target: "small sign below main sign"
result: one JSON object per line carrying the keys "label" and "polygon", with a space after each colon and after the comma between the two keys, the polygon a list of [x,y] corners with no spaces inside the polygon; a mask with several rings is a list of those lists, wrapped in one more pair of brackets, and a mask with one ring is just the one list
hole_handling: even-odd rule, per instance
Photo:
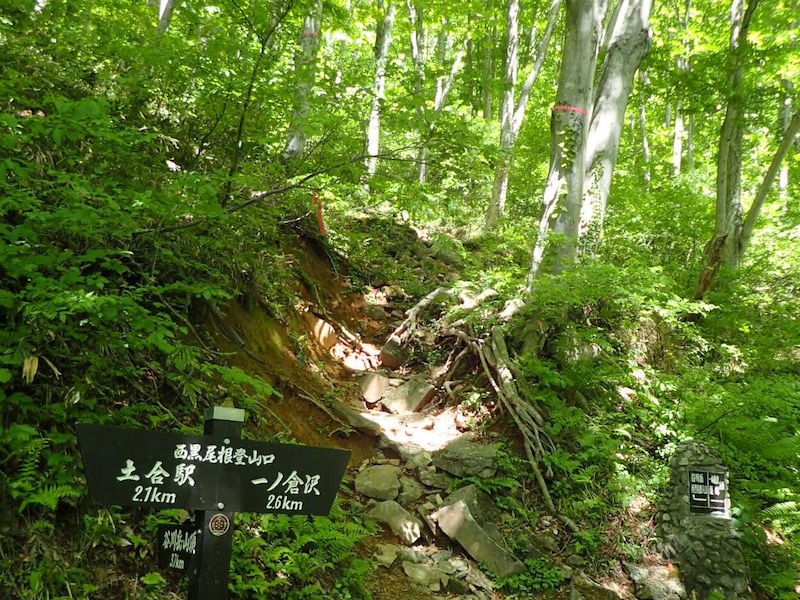
{"label": "small sign below main sign", "polygon": [[158,526],[158,561],[159,567],[181,572],[187,572],[198,553],[201,539],[201,532],[194,524],[184,525],[171,524]]}
{"label": "small sign below main sign", "polygon": [[693,470],[689,470],[689,506],[691,512],[707,514],[718,516],[728,516],[728,485],[726,473]]}

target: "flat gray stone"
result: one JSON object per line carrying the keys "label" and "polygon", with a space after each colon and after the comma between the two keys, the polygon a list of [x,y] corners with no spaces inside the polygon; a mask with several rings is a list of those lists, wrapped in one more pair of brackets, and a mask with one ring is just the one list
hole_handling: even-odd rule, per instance
{"label": "flat gray stone", "polygon": [[401,485],[399,480],[400,468],[392,465],[377,465],[368,467],[358,474],[355,479],[355,487],[356,491],[368,497],[383,500],[394,500],[398,495]]}
{"label": "flat gray stone", "polygon": [[404,571],[411,580],[418,584],[438,592],[442,574],[436,568],[423,564],[419,564],[405,560],[402,565]]}
{"label": "flat gray stone", "polygon": [[426,467],[432,463],[432,457],[429,451],[422,451],[415,454],[408,459],[406,463],[406,468],[410,470],[416,469],[420,467]]}
{"label": "flat gray stone", "polygon": [[357,411],[340,403],[336,402],[333,407],[334,412],[341,417],[352,427],[362,433],[376,437],[381,435],[382,429],[380,425],[364,417]]}
{"label": "flat gray stone", "polygon": [[403,547],[399,549],[399,555],[402,560],[418,564],[424,564],[427,560],[427,556],[422,552],[412,547]]}
{"label": "flat gray stone", "polygon": [[475,485],[471,484],[458,489],[451,494],[439,504],[447,506],[463,501],[467,506],[470,513],[480,527],[492,538],[499,544],[503,545],[503,537],[497,525],[495,524],[499,517],[498,512],[492,500],[486,493],[481,491]]}
{"label": "flat gray stone", "polygon": [[379,357],[383,366],[392,369],[398,368],[405,364],[409,359],[411,355],[409,351],[398,343],[394,338],[390,338],[385,344],[382,349]]}
{"label": "flat gray stone", "polygon": [[497,448],[474,442],[464,436],[453,441],[442,449],[433,453],[433,464],[440,469],[458,477],[476,476],[485,478],[492,477],[496,474],[498,466]]}
{"label": "flat gray stone", "polygon": [[388,389],[384,395],[382,401],[383,406],[391,412],[398,414],[403,414],[414,413],[434,396],[436,389],[422,377],[414,377],[399,387]]}
{"label": "flat gray stone", "polygon": [[391,499],[378,504],[366,513],[366,517],[381,524],[387,525],[393,533],[407,545],[412,545],[421,535],[421,523],[399,504]]}
{"label": "flat gray stone", "polygon": [[570,600],[623,600],[619,594],[592,581],[582,575],[572,578],[570,594]]}
{"label": "flat gray stone", "polygon": [[391,544],[379,544],[379,552],[375,553],[374,558],[379,564],[387,568],[391,567],[398,555],[401,549],[401,547]]}
{"label": "flat gray stone", "polygon": [[[636,597],[640,600],[683,600],[688,596],[683,583],[675,569],[670,569],[665,566],[645,566],[626,563],[624,565],[634,583]],[[722,581],[725,588],[733,588],[732,583],[726,586],[726,582]]]}
{"label": "flat gray stone", "polygon": [[400,457],[402,461],[406,461],[423,450],[421,447],[415,444],[406,442],[399,442],[391,439],[384,435],[381,435],[378,440],[378,448],[385,450]]}
{"label": "flat gray stone", "polygon": [[424,491],[421,485],[415,480],[408,477],[400,476],[401,491],[397,499],[400,504],[406,506],[422,498]]}
{"label": "flat gray stone", "polygon": [[389,386],[389,378],[379,373],[372,372],[365,375],[358,381],[362,392],[362,396],[366,403],[371,405],[375,404],[381,400],[385,392]]}
{"label": "flat gray stone", "polygon": [[501,546],[476,522],[467,505],[462,499],[455,503],[441,508],[435,514],[436,520],[442,531],[457,542],[476,560],[485,564],[497,575],[501,577],[508,577],[525,572],[526,566]]}
{"label": "flat gray stone", "polygon": [[447,489],[452,481],[452,478],[442,473],[438,473],[435,468],[431,466],[432,467],[419,468],[417,472],[418,478],[421,483],[426,486],[438,489]]}
{"label": "flat gray stone", "polygon": [[385,310],[380,306],[374,304],[366,303],[362,308],[362,312],[368,317],[375,320],[382,321],[387,320],[387,315]]}

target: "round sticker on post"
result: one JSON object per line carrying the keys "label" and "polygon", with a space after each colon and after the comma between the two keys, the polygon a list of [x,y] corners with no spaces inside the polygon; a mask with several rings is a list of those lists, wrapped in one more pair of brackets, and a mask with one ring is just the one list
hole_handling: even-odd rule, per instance
{"label": "round sticker on post", "polygon": [[222,536],[226,534],[230,527],[230,520],[227,515],[220,513],[213,516],[209,521],[209,531],[215,536]]}

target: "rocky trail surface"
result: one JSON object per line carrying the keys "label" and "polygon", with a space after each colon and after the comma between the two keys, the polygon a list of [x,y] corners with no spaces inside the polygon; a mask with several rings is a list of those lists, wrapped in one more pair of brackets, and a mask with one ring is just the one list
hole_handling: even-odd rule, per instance
{"label": "rocky trail surface", "polygon": [[[677,600],[686,596],[676,577],[664,565],[629,565],[631,579],[620,564],[614,577],[595,582],[568,529],[554,516],[539,512],[534,522],[497,505],[536,504],[535,492],[496,484],[514,434],[497,425],[503,421],[484,409],[466,410],[458,395],[460,382],[447,379],[453,357],[442,361],[432,324],[438,316],[437,309],[385,281],[360,292],[347,276],[332,272],[328,258],[314,242],[294,256],[308,275],[298,292],[297,313],[281,320],[235,304],[228,307],[221,322],[211,322],[237,353],[235,361],[266,379],[284,395],[282,400],[264,407],[264,417],[278,435],[290,435],[302,443],[349,448],[353,453],[344,483],[345,496],[381,527],[381,534],[363,551],[378,564],[371,592],[376,599],[455,598],[478,599],[546,597],[579,600],[630,598]],[[525,573],[530,562],[540,559],[553,566],[562,585],[536,595],[502,595],[495,583]],[[412,233],[399,260],[417,266],[420,276],[433,270],[423,261],[436,261],[440,278],[428,287],[457,279],[455,262],[434,256],[424,238]],[[647,510],[631,518],[643,529],[651,528],[652,514]],[[410,335],[398,336],[413,321]],[[430,355],[441,359],[436,364],[427,359]]]}

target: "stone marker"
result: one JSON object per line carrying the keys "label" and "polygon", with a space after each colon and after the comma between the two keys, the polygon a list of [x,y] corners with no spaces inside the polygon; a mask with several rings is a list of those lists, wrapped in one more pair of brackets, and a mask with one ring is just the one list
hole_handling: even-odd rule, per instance
{"label": "stone marker", "polygon": [[679,445],[670,463],[670,482],[666,497],[657,517],[658,528],[665,556],[678,566],[688,594],[696,593],[699,598],[706,598],[715,590],[722,592],[726,600],[739,600],[750,597],[744,559],[738,534],[729,516],[729,499],[727,469],[718,453],[708,445],[694,441],[687,441]]}

